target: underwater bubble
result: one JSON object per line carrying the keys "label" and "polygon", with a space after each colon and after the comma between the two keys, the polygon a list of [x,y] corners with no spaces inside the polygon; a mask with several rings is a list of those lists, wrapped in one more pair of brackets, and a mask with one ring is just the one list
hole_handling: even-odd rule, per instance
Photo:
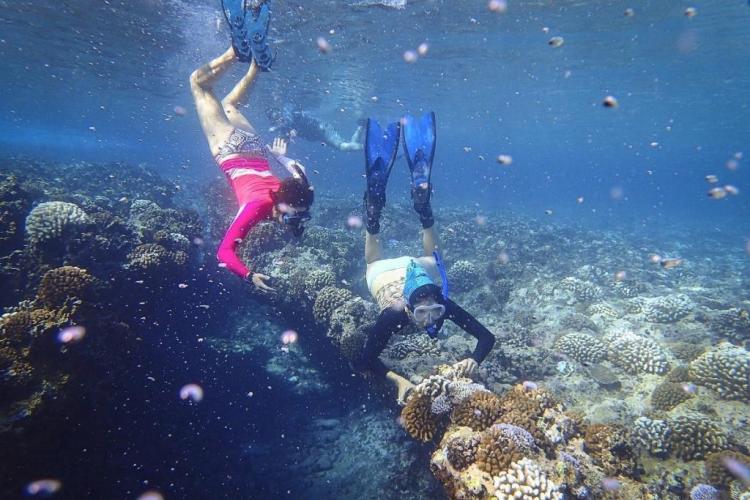
{"label": "underwater bubble", "polygon": [[576,198],[576,202],[579,204],[581,204],[585,201],[583,196],[580,196]]}
{"label": "underwater bubble", "polygon": [[554,36],[548,40],[548,45],[554,48],[558,48],[564,44],[564,38],[560,36]]}
{"label": "underwater bubble", "polygon": [[322,54],[327,54],[331,52],[332,51],[332,47],[330,43],[323,37],[321,36],[322,37],[318,37],[316,41],[318,49]]}
{"label": "underwater bubble", "polygon": [[138,500],[164,500],[164,496],[159,492],[154,490],[150,490],[141,494],[137,499]]}
{"label": "underwater bubble", "polygon": [[85,327],[79,325],[75,325],[64,328],[58,333],[57,337],[58,341],[65,344],[70,343],[77,342],[83,339],[86,333]]}
{"label": "underwater bubble", "polygon": [[726,469],[746,486],[750,485],[750,467],[744,463],[730,456],[722,456],[721,460]]}
{"label": "underwater bubble", "polygon": [[25,490],[28,495],[51,495],[59,491],[63,484],[59,480],[47,478],[34,481],[26,485]]}
{"label": "underwater bubble", "polygon": [[501,165],[507,166],[512,164],[513,163],[513,159],[511,155],[503,154],[501,154],[497,156],[496,161]]}
{"label": "underwater bubble", "polygon": [[619,105],[618,101],[614,96],[608,95],[602,101],[602,105],[603,107],[612,108],[617,108]]}
{"label": "underwater bubble", "polygon": [[361,217],[357,215],[349,215],[346,222],[347,226],[351,229],[360,229],[363,225],[363,221]]}
{"label": "underwater bubble", "polygon": [[490,0],[487,5],[488,9],[492,12],[501,13],[505,13],[507,10],[507,0]]}
{"label": "underwater bubble", "polygon": [[406,63],[414,63],[418,60],[418,55],[416,51],[412,50],[408,50],[403,53],[403,58]]}
{"label": "underwater bubble", "polygon": [[620,489],[620,484],[619,480],[613,477],[607,477],[602,480],[602,488],[608,491],[615,491]]}
{"label": "underwater bubble", "polygon": [[623,14],[624,14],[625,17],[631,17],[635,15],[635,13],[634,9],[630,8],[626,8]]}
{"label": "underwater bubble", "polygon": [[193,383],[184,385],[181,389],[179,393],[182,400],[189,400],[197,403],[201,401],[204,396],[204,392],[201,386]]}
{"label": "underwater bubble", "polygon": [[693,7],[687,7],[684,11],[684,15],[687,17],[694,17],[696,14],[697,16],[697,9]]}
{"label": "underwater bubble", "polygon": [[173,109],[175,115],[180,116],[185,116],[187,112],[186,108],[182,106],[176,105]]}
{"label": "underwater bubble", "polygon": [[727,194],[727,192],[724,188],[720,187],[714,187],[707,192],[707,196],[713,199],[717,200],[725,198]]}
{"label": "underwater bubble", "polygon": [[298,333],[292,329],[284,331],[281,335],[281,342],[285,345],[293,344],[297,342],[298,338]]}
{"label": "underwater bubble", "polygon": [[739,194],[739,189],[736,187],[732,185],[726,185],[725,184],[724,189],[726,193],[731,195],[736,196]]}
{"label": "underwater bubble", "polygon": [[429,50],[429,46],[425,41],[418,46],[417,51],[420,56],[426,56]]}
{"label": "underwater bubble", "polygon": [[705,177],[705,181],[710,184],[713,184],[718,182],[718,177],[715,175],[706,175]]}

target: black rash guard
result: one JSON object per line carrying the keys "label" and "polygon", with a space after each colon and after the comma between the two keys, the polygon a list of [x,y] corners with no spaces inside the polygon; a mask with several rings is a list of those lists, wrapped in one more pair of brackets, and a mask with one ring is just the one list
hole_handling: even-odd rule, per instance
{"label": "black rash guard", "polygon": [[[385,348],[391,336],[399,331],[411,321],[406,311],[402,309],[398,310],[388,308],[381,312],[375,324],[369,329],[363,350],[362,362],[363,368],[370,371],[378,376],[385,376],[389,370],[378,357]],[[477,344],[471,356],[478,364],[483,361],[492,348],[495,342],[495,336],[469,313],[450,299],[445,299],[444,304],[446,308],[444,316],[435,324],[438,332],[443,324],[445,319],[449,319],[466,332],[477,339]]]}

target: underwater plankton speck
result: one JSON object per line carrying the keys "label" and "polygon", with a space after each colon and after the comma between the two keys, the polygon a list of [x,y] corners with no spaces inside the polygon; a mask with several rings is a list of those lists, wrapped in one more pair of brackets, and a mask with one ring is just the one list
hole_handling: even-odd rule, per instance
{"label": "underwater plankton speck", "polygon": [[179,395],[182,400],[189,400],[193,402],[200,402],[204,396],[204,392],[201,386],[191,383],[183,386],[180,390]]}
{"label": "underwater plankton speck", "polygon": [[408,50],[403,53],[403,58],[406,63],[414,63],[418,60],[418,55],[416,51],[412,50]]}
{"label": "underwater plankton speck", "polygon": [[330,53],[332,51],[332,47],[330,43],[323,37],[322,36],[317,38],[316,42],[318,48],[321,53],[326,54]]}
{"label": "underwater plankton speck", "polygon": [[164,496],[159,492],[154,490],[150,490],[141,494],[137,499],[138,500],[164,500]]}
{"label": "underwater plankton speck", "polygon": [[506,12],[508,7],[506,0],[490,0],[487,5],[487,7],[491,12],[502,13]]}
{"label": "underwater plankton speck", "polygon": [[57,336],[58,341],[65,344],[70,343],[77,342],[83,339],[86,333],[85,327],[78,325],[74,325],[61,329]]}
{"label": "underwater plankton speck", "polygon": [[51,495],[59,491],[63,484],[59,480],[47,478],[48,479],[41,479],[33,481],[26,485],[25,492],[29,495]]}
{"label": "underwater plankton speck", "polygon": [[284,331],[281,335],[281,342],[285,345],[293,344],[297,342],[298,338],[298,333],[292,329]]}
{"label": "underwater plankton speck", "polygon": [[353,229],[358,229],[362,227],[363,225],[363,221],[361,217],[356,215],[350,215],[347,219],[346,223],[348,228]]}

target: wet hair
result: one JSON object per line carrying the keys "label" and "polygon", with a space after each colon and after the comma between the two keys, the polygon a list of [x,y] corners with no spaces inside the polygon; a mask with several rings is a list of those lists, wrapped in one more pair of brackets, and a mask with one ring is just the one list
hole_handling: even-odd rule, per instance
{"label": "wet hair", "polygon": [[271,196],[275,204],[280,204],[282,203],[295,208],[309,208],[313,204],[314,198],[314,192],[304,179],[293,177],[288,177],[283,180],[278,190],[271,192]]}
{"label": "wet hair", "polygon": [[416,304],[423,299],[432,298],[438,303],[443,304],[444,302],[441,288],[434,284],[426,284],[419,287],[413,291],[409,298],[409,307],[413,310]]}

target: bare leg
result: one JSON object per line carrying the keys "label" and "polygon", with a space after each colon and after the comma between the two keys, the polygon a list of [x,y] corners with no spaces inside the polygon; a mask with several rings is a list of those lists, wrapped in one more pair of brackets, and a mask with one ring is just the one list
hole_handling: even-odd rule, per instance
{"label": "bare leg", "polygon": [[231,132],[233,126],[227,117],[221,104],[214,94],[212,88],[213,84],[231,65],[235,58],[234,50],[230,47],[227,51],[207,64],[196,70],[190,76],[191,89],[203,131],[213,155],[217,154],[222,143]]}
{"label": "bare leg", "polygon": [[433,252],[439,249],[439,242],[437,233],[435,229],[434,223],[431,227],[422,230],[424,256],[432,256]]}
{"label": "bare leg", "polygon": [[224,98],[221,103],[225,113],[230,122],[235,127],[243,129],[249,132],[255,133],[255,129],[246,118],[238,109],[247,102],[247,94],[258,75],[260,71],[254,60],[253,61],[248,71],[228,94]]}
{"label": "bare leg", "polygon": [[382,245],[378,234],[371,234],[368,232],[366,232],[365,249],[365,256],[366,264],[371,264],[383,258]]}

